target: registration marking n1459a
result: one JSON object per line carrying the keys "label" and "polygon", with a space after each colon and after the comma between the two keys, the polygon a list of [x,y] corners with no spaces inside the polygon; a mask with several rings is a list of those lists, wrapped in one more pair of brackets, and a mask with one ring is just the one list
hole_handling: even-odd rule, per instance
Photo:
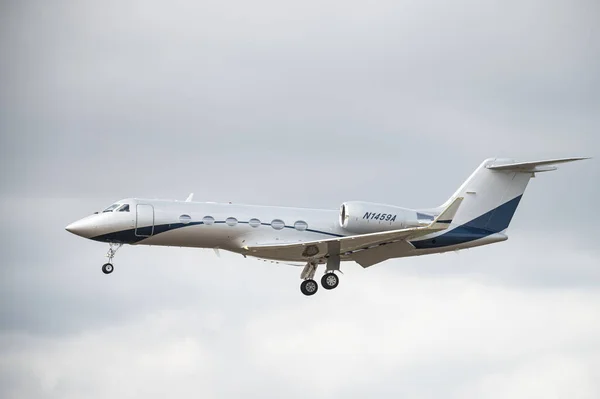
{"label": "registration marking n1459a", "polygon": [[380,213],[370,212],[366,212],[363,217],[363,219],[384,221],[393,222],[397,219],[397,215],[393,214]]}

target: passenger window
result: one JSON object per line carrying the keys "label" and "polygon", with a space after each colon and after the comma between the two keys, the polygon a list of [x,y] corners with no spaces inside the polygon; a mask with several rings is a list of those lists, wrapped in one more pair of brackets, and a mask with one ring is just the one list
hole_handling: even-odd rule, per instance
{"label": "passenger window", "polygon": [[249,225],[254,228],[259,227],[261,224],[260,220],[255,218],[253,218],[249,220]]}
{"label": "passenger window", "polygon": [[308,224],[304,221],[296,221],[294,225],[294,228],[299,231],[304,231],[308,228]]}
{"label": "passenger window", "polygon": [[129,204],[127,204],[123,205],[120,209],[119,207],[118,212],[128,212],[130,211]]}
{"label": "passenger window", "polygon": [[206,225],[210,225],[214,224],[215,220],[212,216],[205,216],[203,219],[203,223]]}
{"label": "passenger window", "polygon": [[278,219],[274,219],[271,223],[272,228],[279,230],[283,229],[285,227],[285,223],[282,220]]}
{"label": "passenger window", "polygon": [[232,217],[228,217],[226,220],[226,224],[229,226],[235,226],[238,222],[236,218]]}

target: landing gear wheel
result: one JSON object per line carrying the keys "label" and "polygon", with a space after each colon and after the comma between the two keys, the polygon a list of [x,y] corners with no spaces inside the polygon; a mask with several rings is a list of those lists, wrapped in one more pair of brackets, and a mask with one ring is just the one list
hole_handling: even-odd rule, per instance
{"label": "landing gear wheel", "polygon": [[310,279],[307,279],[302,282],[300,287],[301,291],[304,295],[309,296],[313,295],[317,292],[318,288],[318,284],[314,280]]}
{"label": "landing gear wheel", "polygon": [[107,263],[102,266],[102,272],[105,274],[109,274],[113,272],[114,268],[112,264],[111,263]]}
{"label": "landing gear wheel", "polygon": [[333,289],[337,287],[339,283],[339,279],[337,275],[333,273],[325,273],[321,279],[321,284],[323,288],[329,290]]}

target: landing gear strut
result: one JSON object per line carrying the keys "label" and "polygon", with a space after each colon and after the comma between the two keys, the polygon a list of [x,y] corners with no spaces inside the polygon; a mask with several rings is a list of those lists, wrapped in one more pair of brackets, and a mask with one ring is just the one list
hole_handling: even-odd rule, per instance
{"label": "landing gear strut", "polygon": [[112,259],[113,259],[117,251],[121,248],[123,244],[121,243],[109,243],[109,249],[106,255],[108,259],[108,263],[105,263],[102,267],[102,272],[105,274],[109,274],[113,272],[114,268],[112,263]]}

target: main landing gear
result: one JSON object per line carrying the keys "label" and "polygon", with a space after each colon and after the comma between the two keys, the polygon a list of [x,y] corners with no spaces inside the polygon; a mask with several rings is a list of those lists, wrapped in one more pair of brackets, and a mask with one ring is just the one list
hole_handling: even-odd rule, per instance
{"label": "main landing gear", "polygon": [[322,276],[321,280],[321,284],[323,288],[329,290],[333,289],[337,287],[339,283],[339,278],[335,273],[331,272],[328,272]]}
{"label": "main landing gear", "polygon": [[302,282],[300,288],[302,293],[307,296],[310,296],[316,293],[318,289],[318,285],[315,280],[311,279],[307,279]]}
{"label": "main landing gear", "polygon": [[[317,261],[310,261],[305,266],[301,274],[301,278],[303,281],[301,284],[300,289],[303,294],[307,296],[314,295],[318,289],[318,285],[314,278],[319,262]],[[339,284],[339,276],[333,272],[340,269],[340,261],[339,256],[327,258],[326,272],[321,279],[321,284],[324,289],[329,290],[336,288]]]}
{"label": "main landing gear", "polygon": [[105,274],[109,274],[113,272],[114,268],[112,261],[117,251],[121,248],[123,244],[121,243],[109,243],[109,249],[106,255],[108,259],[108,263],[105,263],[102,267],[102,272]]}

